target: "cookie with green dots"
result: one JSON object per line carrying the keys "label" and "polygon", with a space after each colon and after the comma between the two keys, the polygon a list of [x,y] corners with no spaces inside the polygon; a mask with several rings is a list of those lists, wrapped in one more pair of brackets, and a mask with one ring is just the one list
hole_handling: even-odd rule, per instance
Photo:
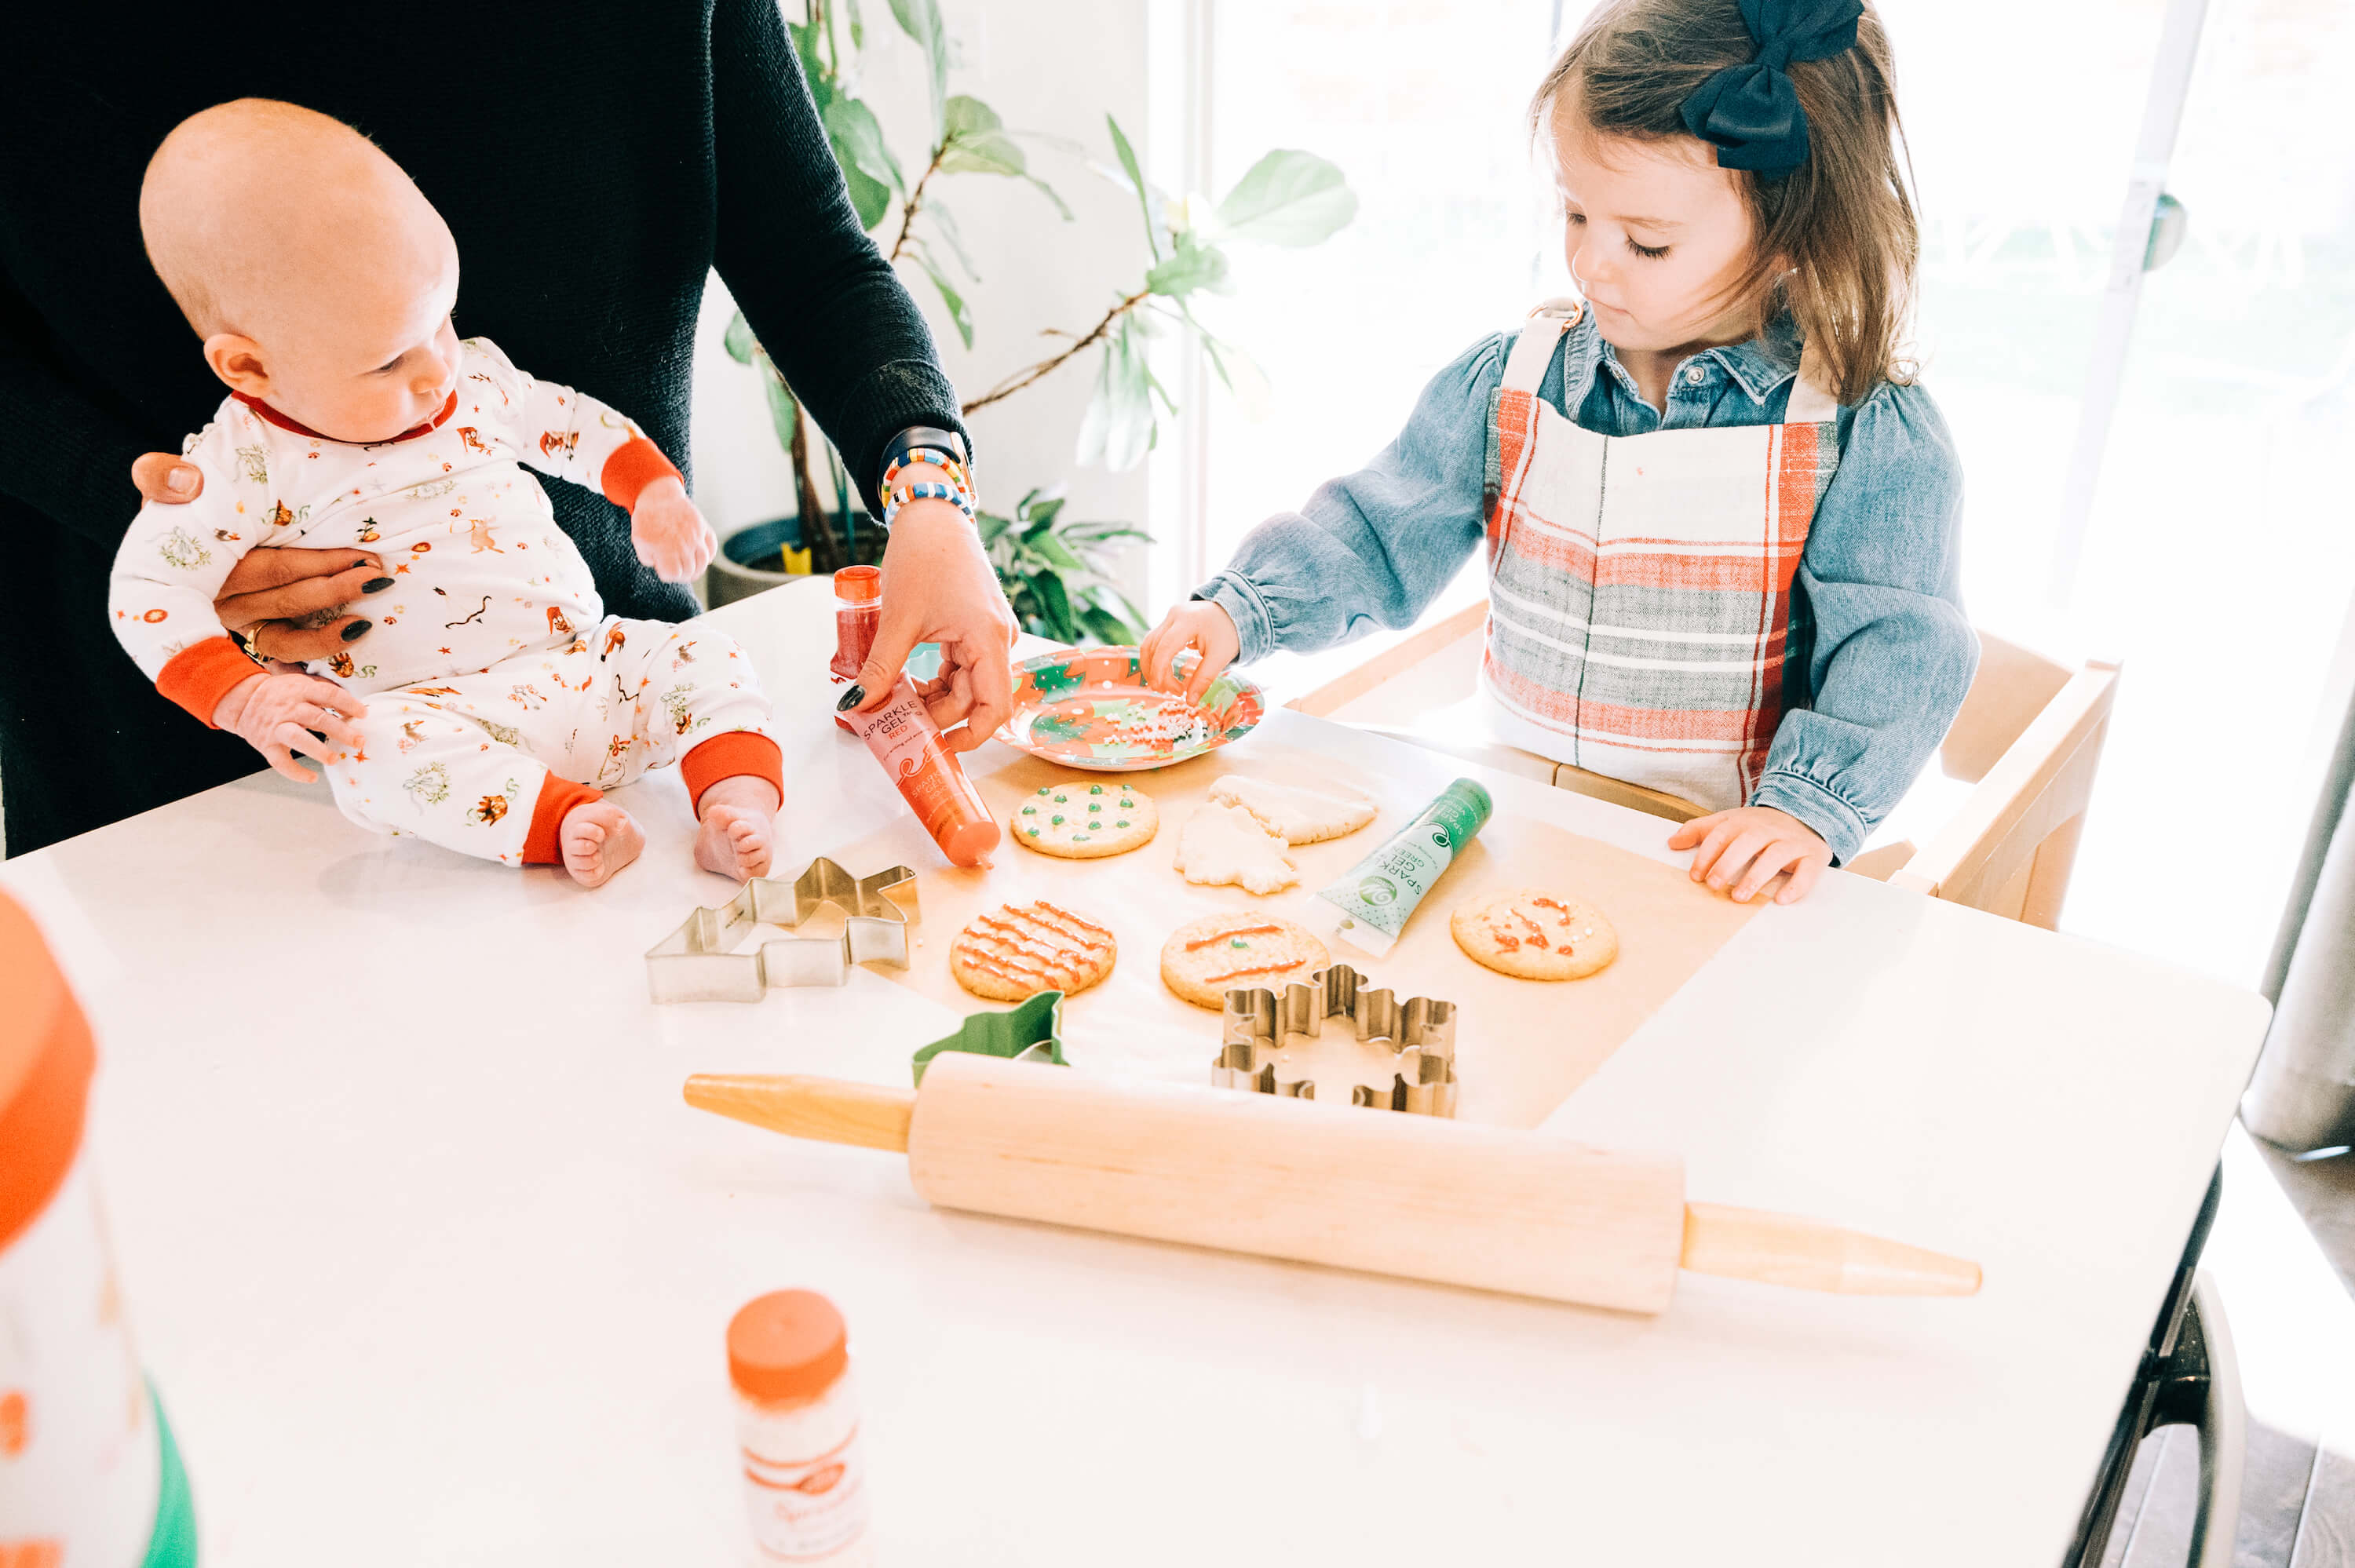
{"label": "cookie with green dots", "polygon": [[1083,782],[1045,786],[1021,797],[1007,818],[1008,834],[1015,842],[1038,853],[1065,859],[1102,858],[1131,852],[1151,842],[1157,829],[1157,809],[1149,795],[1120,783]]}

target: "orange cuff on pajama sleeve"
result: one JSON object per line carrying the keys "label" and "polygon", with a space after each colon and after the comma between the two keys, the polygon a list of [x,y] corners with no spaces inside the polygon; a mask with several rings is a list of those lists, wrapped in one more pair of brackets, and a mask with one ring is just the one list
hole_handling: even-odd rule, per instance
{"label": "orange cuff on pajama sleeve", "polygon": [[212,728],[218,728],[213,717],[221,701],[231,689],[254,674],[265,673],[231,638],[218,636],[195,643],[173,657],[157,675],[157,691]]}
{"label": "orange cuff on pajama sleeve", "polygon": [[782,752],[777,744],[768,736],[747,731],[736,731],[717,736],[696,746],[681,758],[678,769],[699,819],[699,799],[709,787],[728,778],[744,775],[762,779],[776,789],[782,807]]}
{"label": "orange cuff on pajama sleeve", "polygon": [[640,493],[648,484],[665,477],[684,479],[682,474],[652,440],[639,436],[619,448],[607,459],[600,476],[601,489],[608,499],[626,511],[633,511]]}
{"label": "orange cuff on pajama sleeve", "polygon": [[565,815],[577,805],[602,800],[602,792],[595,788],[569,780],[550,772],[546,775],[535,805],[521,857],[524,864],[561,864],[562,857],[559,833]]}

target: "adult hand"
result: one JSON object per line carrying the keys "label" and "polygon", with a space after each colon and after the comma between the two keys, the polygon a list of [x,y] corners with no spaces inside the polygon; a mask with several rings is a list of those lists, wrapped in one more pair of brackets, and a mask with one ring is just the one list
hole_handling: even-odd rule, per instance
{"label": "adult hand", "polygon": [[[235,565],[223,584],[214,607],[224,627],[246,636],[254,652],[264,658],[297,662],[328,658],[368,630],[373,623],[357,615],[336,613],[350,601],[392,586],[379,557],[368,552],[285,547],[252,549]],[[147,453],[133,461],[132,479],[144,499],[162,504],[182,504],[202,494],[202,471],[168,453]]]}
{"label": "adult hand", "polygon": [[1753,806],[1698,817],[1677,827],[1668,842],[1672,850],[1700,845],[1691,863],[1690,877],[1721,890],[1730,889],[1732,900],[1743,903],[1778,879],[1783,881],[1774,901],[1790,905],[1807,895],[1829,863],[1833,853],[1824,840],[1797,818],[1774,808]]}
{"label": "adult hand", "polygon": [[937,641],[943,656],[939,678],[924,686],[927,705],[949,751],[967,751],[986,742],[1012,714],[1010,648],[1018,631],[1014,616],[971,522],[948,500],[908,502],[896,516],[882,562],[878,633],[857,679],[867,694],[861,710],[871,710],[887,701],[911,651],[920,642]]}

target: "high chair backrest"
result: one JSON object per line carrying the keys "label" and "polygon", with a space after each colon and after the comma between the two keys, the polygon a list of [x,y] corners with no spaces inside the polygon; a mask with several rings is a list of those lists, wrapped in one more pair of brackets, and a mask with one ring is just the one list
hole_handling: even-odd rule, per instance
{"label": "high chair backrest", "polygon": [[[1940,752],[1941,771],[1976,787],[1949,822],[1918,849],[1910,843],[1879,846],[1859,857],[1850,869],[1913,890],[2050,928],[2058,922],[2114,700],[2117,666],[2092,662],[2077,673],[2007,639],[1981,632],[1981,666]],[[1677,821],[1700,814],[1690,803],[1491,742],[1468,739],[1448,711],[1473,697],[1487,606],[1484,600],[1458,610],[1354,665],[1285,705]]]}
{"label": "high chair backrest", "polygon": [[1942,751],[1942,770],[1976,787],[1951,820],[1886,876],[1890,884],[2047,928],[2057,927],[2115,700],[2118,665],[2092,661],[2074,673],[2017,644],[1982,631],[1982,664]]}

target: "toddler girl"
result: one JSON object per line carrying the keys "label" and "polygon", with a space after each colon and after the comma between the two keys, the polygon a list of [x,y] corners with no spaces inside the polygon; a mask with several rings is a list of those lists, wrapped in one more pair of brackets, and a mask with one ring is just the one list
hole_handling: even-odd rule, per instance
{"label": "toddler girl", "polygon": [[[150,256],[232,394],[186,450],[206,481],[195,503],[144,508],[124,535],[111,582],[110,609],[118,637],[163,694],[205,722],[245,737],[280,771],[308,781],[296,750],[325,762],[338,806],[354,822],[510,863],[559,863],[584,885],[598,886],[641,851],[641,830],[602,792],[675,760],[697,810],[698,864],[741,880],[768,871],[781,789],[781,752],[765,731],[770,707],[740,649],[717,631],[605,616],[588,568],[523,464],[601,491],[629,512],[638,555],[670,581],[687,580],[709,562],[714,540],[672,464],[628,419],[591,397],[521,373],[487,340],[457,340],[449,318],[459,280],[455,245],[438,214],[390,159],[346,125],[290,104],[244,99],[193,115],[168,136],[146,171],[140,217]],[[285,546],[368,549],[388,564],[373,603],[368,652],[315,662],[307,673],[264,670],[230,639],[213,609],[223,579],[249,549]]]}
{"label": "toddler girl", "polygon": [[1977,662],[1955,581],[1960,474],[1943,419],[1897,357],[1918,257],[1915,221],[1900,167],[1889,43],[1870,5],[1841,0],[1614,0],[1588,21],[1538,90],[1531,114],[1555,153],[1571,270],[1583,295],[1476,344],[1432,380],[1401,436],[1360,471],[1320,486],[1301,513],[1277,515],[1248,535],[1233,562],[1165,619],[1143,646],[1145,674],[1159,685],[1183,647],[1202,652],[1190,685],[1199,694],[1228,663],[1411,623],[1486,537],[1490,592],[1479,711],[1489,738],[1681,798],[1704,809],[1668,841],[1697,851],[1690,874],[1743,901],[1779,881],[1778,902],[1805,896],[1826,866],[1850,858],[1922,768],[1959,708]]}

